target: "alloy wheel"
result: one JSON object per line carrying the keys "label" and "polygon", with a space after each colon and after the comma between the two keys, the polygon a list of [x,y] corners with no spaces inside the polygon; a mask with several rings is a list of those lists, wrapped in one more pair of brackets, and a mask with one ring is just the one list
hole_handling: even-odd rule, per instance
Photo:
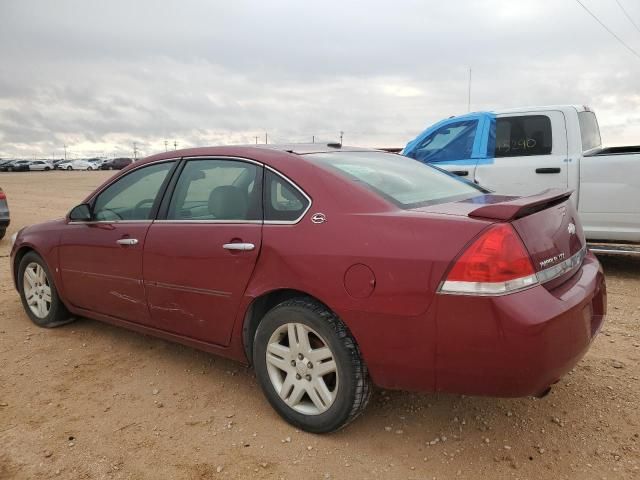
{"label": "alloy wheel", "polygon": [[28,306],[33,314],[40,319],[46,318],[51,309],[52,300],[51,287],[44,268],[39,264],[35,262],[29,263],[24,271],[23,282],[24,295]]}
{"label": "alloy wheel", "polygon": [[266,361],[268,374],[273,387],[283,401],[294,410],[305,415],[318,415],[328,410],[334,402],[338,393],[339,381],[337,366],[333,353],[326,342],[317,332],[306,325],[299,323],[287,323],[275,330],[270,339],[266,351]]}

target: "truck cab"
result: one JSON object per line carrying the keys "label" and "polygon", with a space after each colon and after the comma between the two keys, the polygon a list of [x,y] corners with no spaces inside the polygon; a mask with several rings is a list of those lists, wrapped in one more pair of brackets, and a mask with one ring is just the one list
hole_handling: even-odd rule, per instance
{"label": "truck cab", "polygon": [[593,240],[640,242],[640,146],[603,149],[597,119],[594,112],[587,106],[551,106],[547,107],[531,107],[493,112],[477,112],[449,118],[439,122],[428,128],[407,144],[402,153],[417,160],[435,165],[500,194],[511,195],[531,195],[549,188],[573,189],[572,200],[579,210],[588,239]]}

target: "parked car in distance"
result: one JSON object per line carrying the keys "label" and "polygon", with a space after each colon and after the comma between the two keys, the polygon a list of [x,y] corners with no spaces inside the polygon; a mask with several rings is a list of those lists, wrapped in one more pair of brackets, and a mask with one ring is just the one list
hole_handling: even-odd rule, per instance
{"label": "parked car in distance", "polygon": [[79,160],[75,160],[64,162],[62,162],[57,165],[57,169],[64,170],[96,170],[97,168],[93,163],[83,160],[77,159]]}
{"label": "parked car in distance", "polygon": [[48,161],[39,160],[35,160],[30,162],[29,166],[29,170],[36,171],[48,171],[53,169],[53,165],[52,162]]}
{"label": "parked car in distance", "polygon": [[15,160],[10,162],[9,162],[0,166],[0,171],[18,172],[21,171],[28,171],[30,162],[29,160]]}
{"label": "parked car in distance", "polygon": [[94,165],[94,169],[100,169],[100,167],[106,162],[110,160],[103,158],[92,158],[87,160]]}
{"label": "parked car in distance", "polygon": [[0,190],[0,240],[4,237],[7,229],[10,224],[10,213],[6,194],[1,187]]}
{"label": "parked car in distance", "polygon": [[215,147],[166,152],[135,163],[105,182],[64,218],[20,229],[11,250],[12,274],[27,315],[35,324],[49,328],[67,322],[74,316],[85,316],[183,343],[253,365],[264,394],[276,411],[296,427],[318,433],[340,429],[365,409],[373,383],[385,388],[498,396],[542,395],[580,360],[603,324],[606,307],[605,279],[597,259],[587,250],[583,231],[568,190],[552,190],[528,197],[493,195],[446,172],[408,158],[383,152],[315,144],[254,147]]}
{"label": "parked car in distance", "polygon": [[122,157],[123,158],[117,158],[110,160],[105,161],[100,167],[103,170],[120,170],[126,167],[134,162],[134,160],[130,158],[126,158]]}
{"label": "parked car in distance", "polygon": [[587,239],[594,241],[640,242],[640,146],[602,148],[597,116],[588,106],[560,106],[532,107],[490,112],[478,112],[451,118],[438,122],[421,133],[404,148],[405,155],[450,171],[496,192],[509,195],[527,195],[549,188],[568,188],[574,190],[572,201],[580,214]]}

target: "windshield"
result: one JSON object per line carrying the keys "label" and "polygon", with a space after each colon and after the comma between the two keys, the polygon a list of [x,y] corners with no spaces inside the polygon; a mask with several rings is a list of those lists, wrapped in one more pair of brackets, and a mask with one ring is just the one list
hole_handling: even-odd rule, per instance
{"label": "windshield", "polygon": [[361,184],[403,209],[407,209],[465,199],[484,194],[481,189],[453,175],[420,162],[400,155],[377,152],[330,152],[304,155],[314,159],[352,181]]}
{"label": "windshield", "polygon": [[411,157],[421,161],[430,163],[441,162],[471,158],[473,144],[478,123],[478,120],[468,120],[447,124],[440,128],[425,138],[409,155]]}

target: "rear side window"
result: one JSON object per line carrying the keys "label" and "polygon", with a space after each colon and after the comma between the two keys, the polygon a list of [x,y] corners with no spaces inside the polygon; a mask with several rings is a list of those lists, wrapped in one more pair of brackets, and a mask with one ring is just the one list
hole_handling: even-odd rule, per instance
{"label": "rear side window", "polygon": [[265,221],[294,222],[298,221],[308,208],[310,204],[310,200],[298,189],[292,184],[272,171],[266,170],[265,175]]}
{"label": "rear side window", "polygon": [[167,216],[168,220],[199,220],[238,221],[261,220],[260,189],[262,168],[252,163],[233,160],[209,159],[188,161],[181,173],[172,196]]}
{"label": "rear side window", "polygon": [[449,124],[440,128],[425,138],[416,148],[411,157],[424,162],[443,162],[447,161],[467,159],[471,158],[474,140],[478,122],[477,120],[468,120]]}
{"label": "rear side window", "polygon": [[581,133],[582,149],[584,151],[588,151],[601,146],[601,138],[598,124],[595,113],[588,111],[578,113],[579,124]]}
{"label": "rear side window", "polygon": [[550,118],[544,115],[532,115],[530,116],[521,116],[497,118],[495,135],[496,139],[494,157],[503,157],[541,155],[547,155],[552,153],[552,131]]}
{"label": "rear side window", "polygon": [[483,194],[482,190],[452,175],[421,162],[403,156],[378,152],[339,152],[311,154],[308,156],[327,166],[353,182],[364,186],[401,208],[407,209],[466,199]]}

